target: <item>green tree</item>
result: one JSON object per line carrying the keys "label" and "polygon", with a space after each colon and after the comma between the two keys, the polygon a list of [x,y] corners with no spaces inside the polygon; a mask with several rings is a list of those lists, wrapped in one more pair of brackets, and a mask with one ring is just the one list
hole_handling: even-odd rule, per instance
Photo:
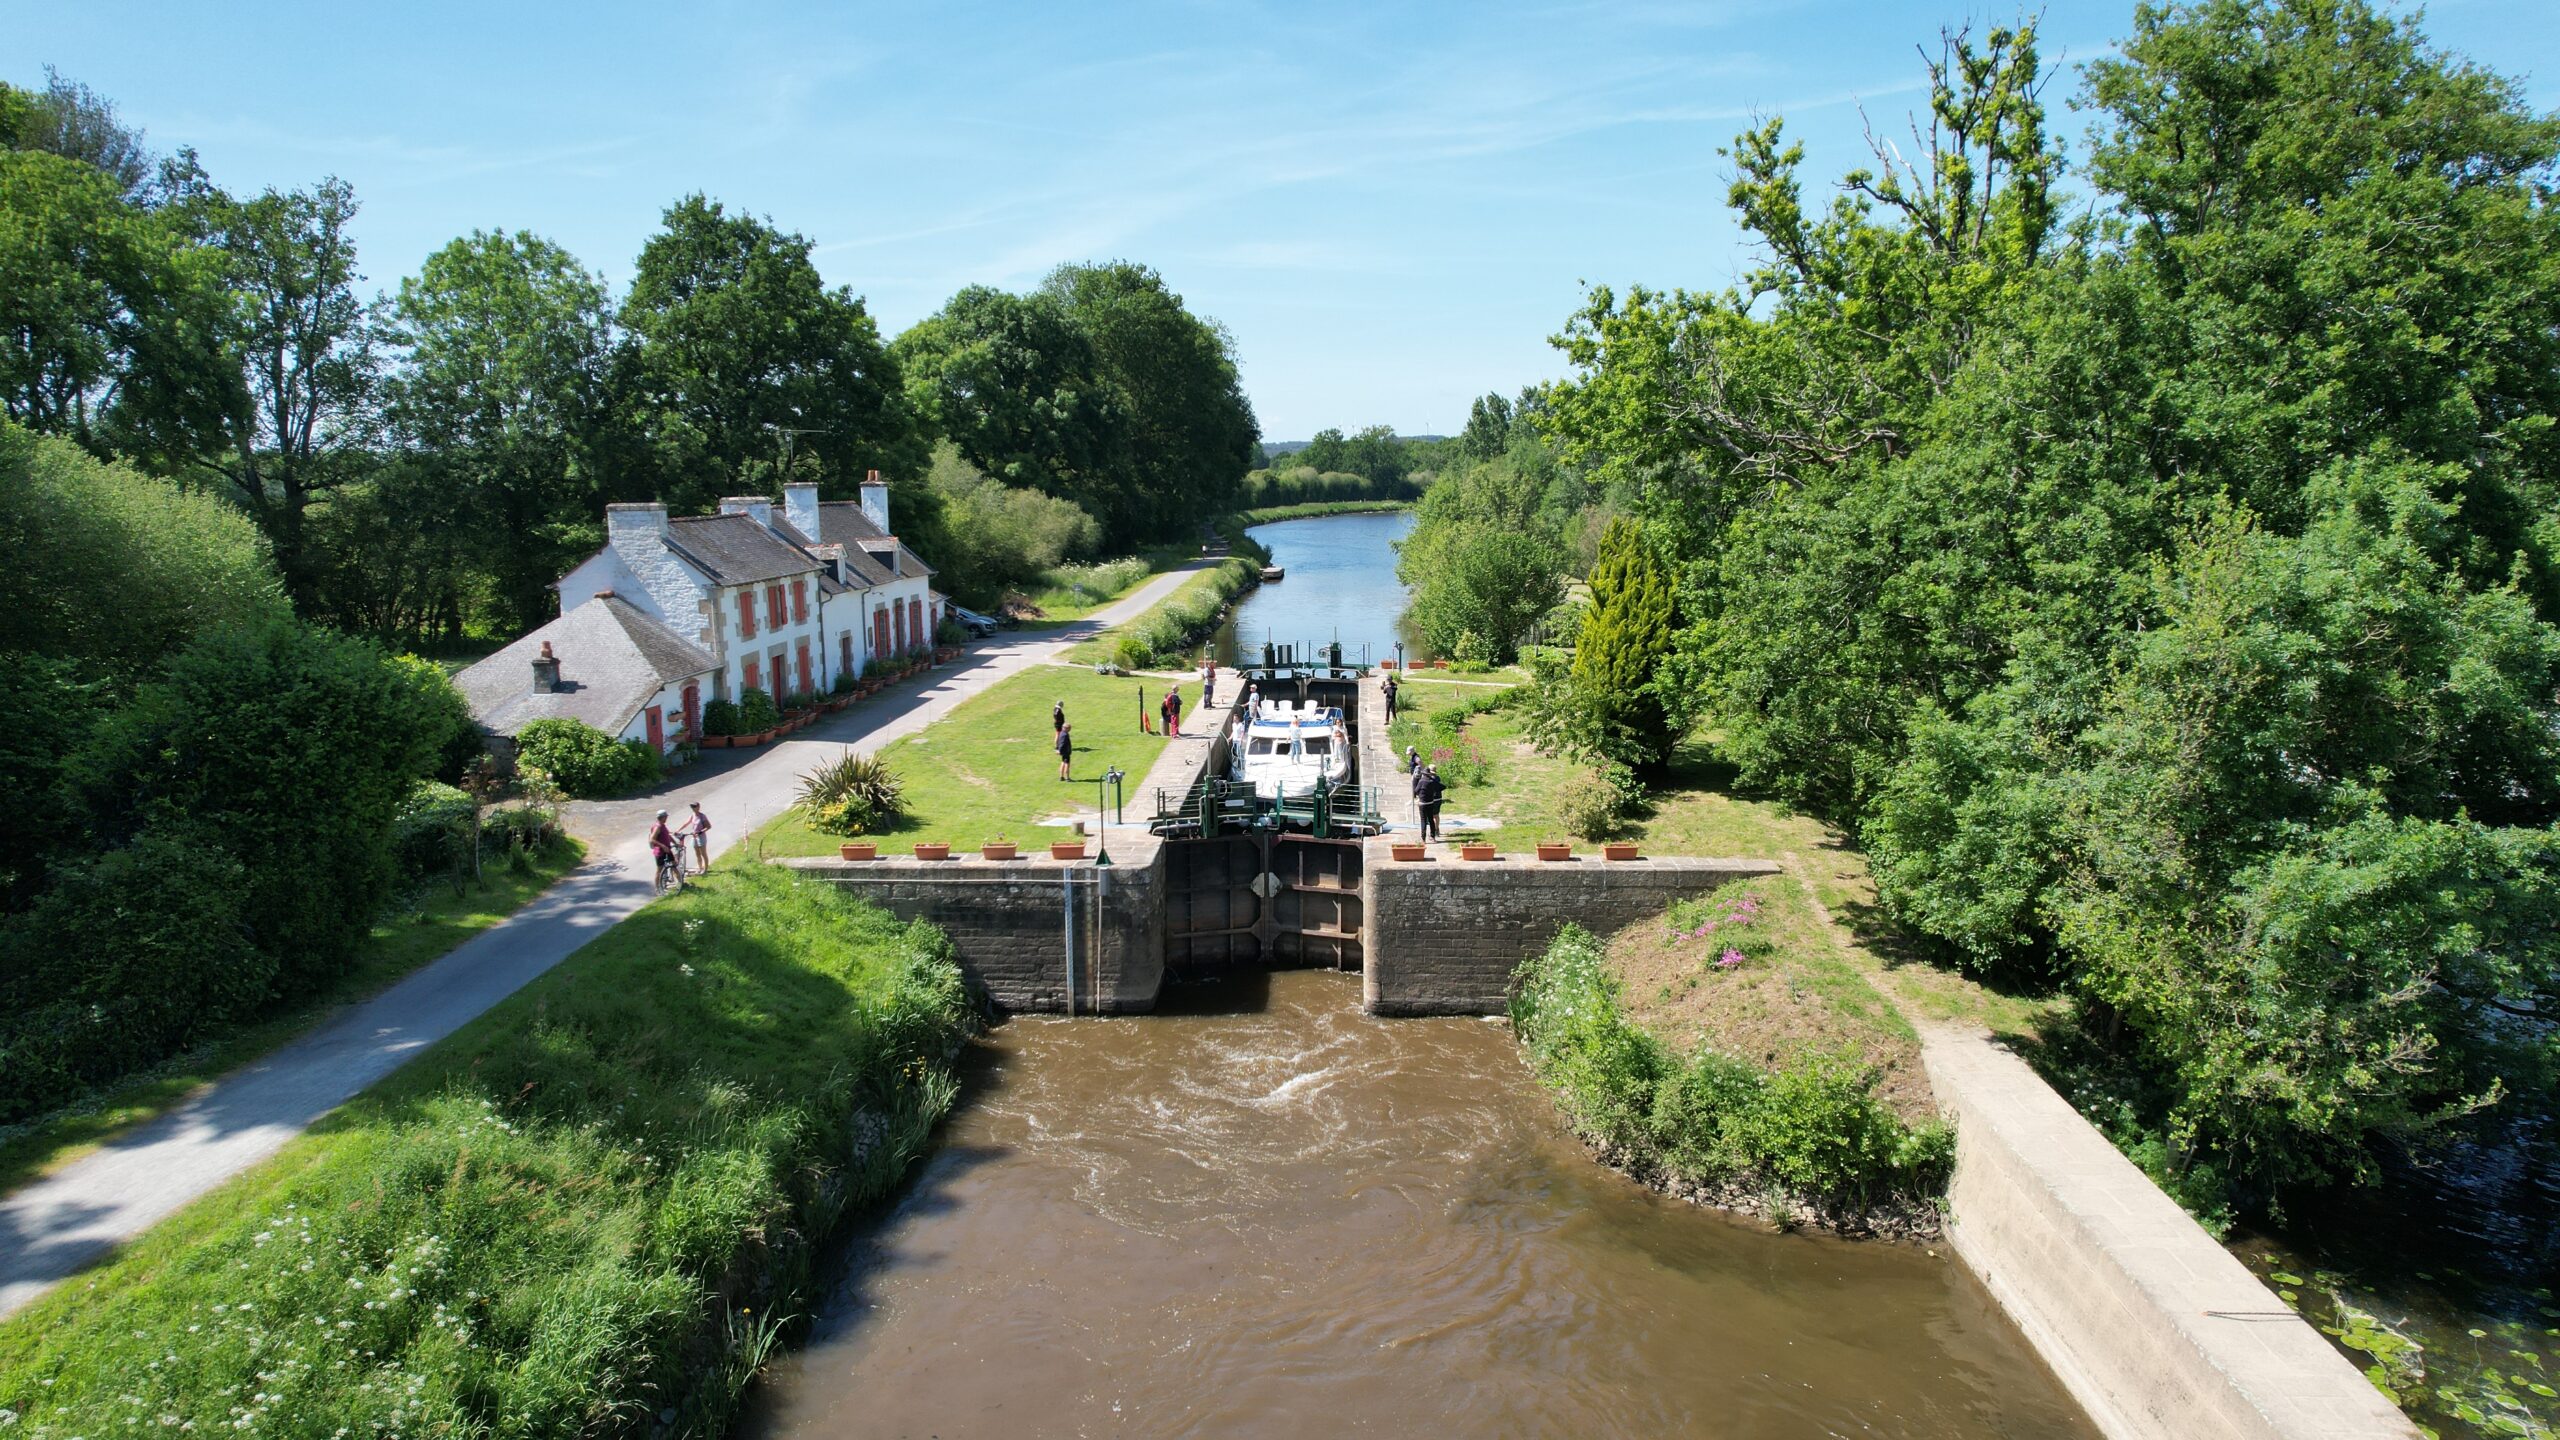
{"label": "green tree", "polygon": [[662,498],[679,509],[702,509],[731,492],[750,461],[775,469],[804,459],[830,491],[847,494],[871,468],[912,484],[927,458],[899,373],[861,299],[844,287],[827,288],[810,258],[810,241],[696,194],[667,209],[662,230],[645,242],[619,318],[629,338],[615,362],[616,422],[625,461],[613,483],[614,498]]}
{"label": "green tree", "polygon": [[956,446],[960,457],[981,473],[1006,485],[1033,489],[1078,505],[1105,521],[1115,536],[1127,536],[1136,527],[1140,506],[1127,454],[1128,415],[1090,340],[1053,296],[1019,296],[979,285],[957,293],[941,310],[901,336],[893,348],[917,411]]}
{"label": "green tree", "polygon": [[268,191],[251,200],[222,207],[218,222],[241,315],[230,339],[241,377],[241,396],[230,415],[224,447],[207,460],[269,540],[288,588],[300,601],[310,595],[315,564],[305,532],[309,511],[330,492],[359,474],[379,433],[376,337],[356,288],[360,278],[351,223],[358,207],[350,186],[333,178],[305,191]]}
{"label": "green tree", "polygon": [[1680,736],[1671,716],[1686,718],[1689,708],[1665,706],[1663,663],[1672,650],[1676,617],[1675,591],[1670,573],[1633,521],[1613,519],[1600,539],[1597,563],[1590,576],[1591,599],[1581,625],[1570,673],[1578,702],[1592,713],[1606,757],[1639,769],[1662,764]]}
{"label": "green tree", "polygon": [[448,516],[462,525],[461,548],[490,580],[500,603],[495,626],[512,634],[547,620],[554,602],[549,586],[591,542],[604,495],[594,461],[612,316],[603,282],[558,246],[535,235],[475,232],[430,255],[418,275],[403,280],[391,310],[391,340],[406,351],[390,387],[389,419],[449,501]]}
{"label": "green tree", "polygon": [[1259,438],[1259,425],[1242,390],[1231,336],[1213,320],[1193,314],[1154,269],[1126,261],[1061,266],[1046,278],[1041,293],[1055,299],[1089,341],[1125,417],[1125,448],[1138,504],[1131,520],[1149,535],[1169,535],[1231,509]]}

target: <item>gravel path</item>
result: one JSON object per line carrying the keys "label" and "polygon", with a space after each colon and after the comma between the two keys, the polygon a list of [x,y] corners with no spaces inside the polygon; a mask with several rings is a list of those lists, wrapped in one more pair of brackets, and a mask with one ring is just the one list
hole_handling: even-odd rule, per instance
{"label": "gravel path", "polygon": [[588,860],[523,909],[367,1001],[340,1012],[309,1033],[204,1088],[187,1102],[0,1200],[0,1316],[5,1316],[272,1153],[314,1121],[507,996],[649,901],[651,873],[644,840],[649,815],[699,798],[714,821],[714,857],[790,805],[800,775],[825,748],[854,742],[873,748],[914,733],[996,682],[1037,664],[1056,662],[1068,647],[1163,600],[1200,566],[1162,573],[1087,620],[1056,631],[1004,635],[974,645],[962,658],[777,744],[750,751],[708,752],[657,794],[615,802],[572,805],[563,819],[590,847]]}

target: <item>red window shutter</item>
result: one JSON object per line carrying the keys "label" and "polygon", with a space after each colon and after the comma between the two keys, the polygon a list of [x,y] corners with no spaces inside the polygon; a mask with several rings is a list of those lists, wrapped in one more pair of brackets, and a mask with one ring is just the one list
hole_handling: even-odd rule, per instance
{"label": "red window shutter", "polygon": [[807,616],[805,579],[795,579],[792,583],[792,605],[794,623],[805,623]]}
{"label": "red window shutter", "polygon": [[753,599],[750,592],[741,589],[737,597],[740,634],[742,638],[751,638],[756,634],[755,611]]}
{"label": "red window shutter", "polygon": [[767,622],[770,628],[779,629],[788,623],[784,607],[782,586],[769,584],[766,588]]}

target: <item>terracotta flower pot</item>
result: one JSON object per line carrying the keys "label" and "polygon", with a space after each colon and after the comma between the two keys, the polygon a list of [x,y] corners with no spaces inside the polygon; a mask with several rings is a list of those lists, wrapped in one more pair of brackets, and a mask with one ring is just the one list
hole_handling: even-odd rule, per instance
{"label": "terracotta flower pot", "polygon": [[1015,859],[1019,849],[1014,842],[990,842],[983,844],[981,848],[982,858],[991,861],[1003,861]]}
{"label": "terracotta flower pot", "polygon": [[1604,858],[1609,861],[1631,861],[1639,858],[1639,846],[1633,842],[1606,842],[1603,847]]}
{"label": "terracotta flower pot", "polygon": [[950,855],[950,845],[945,842],[916,842],[913,848],[915,857],[919,860],[945,861]]}
{"label": "terracotta flower pot", "polygon": [[729,748],[732,742],[732,736],[720,735],[722,736],[704,736],[701,742],[703,749],[724,749]]}
{"label": "terracotta flower pot", "polygon": [[870,861],[877,857],[877,846],[875,842],[846,842],[839,845],[840,857],[847,861]]}
{"label": "terracotta flower pot", "polygon": [[1496,848],[1492,843],[1470,842],[1462,845],[1461,850],[1462,858],[1467,861],[1491,861],[1497,858]]}
{"label": "terracotta flower pot", "polygon": [[1425,860],[1427,856],[1427,846],[1419,842],[1393,842],[1391,846],[1392,859],[1401,862],[1412,862]]}
{"label": "terracotta flower pot", "polygon": [[1539,842],[1537,846],[1538,859],[1542,861],[1564,861],[1572,858],[1572,846],[1566,842]]}
{"label": "terracotta flower pot", "polygon": [[1082,841],[1075,842],[1051,842],[1049,846],[1050,855],[1053,860],[1066,861],[1080,860],[1085,858],[1086,846]]}

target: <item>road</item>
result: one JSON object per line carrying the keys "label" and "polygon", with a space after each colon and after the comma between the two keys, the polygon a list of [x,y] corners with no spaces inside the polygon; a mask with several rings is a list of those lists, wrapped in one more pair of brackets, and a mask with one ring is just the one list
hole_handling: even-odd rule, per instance
{"label": "road", "polygon": [[651,797],[571,808],[564,821],[590,845],[588,860],[523,909],[374,997],[338,1014],[307,1034],[204,1088],[185,1103],[0,1200],[0,1316],[7,1315],[280,1148],[322,1116],[501,1000],[649,902],[652,874],[645,844],[645,820],[661,803],[681,813],[684,801],[701,800],[714,820],[714,857],[790,806],[801,774],[826,750],[852,742],[872,749],[917,732],[991,685],[1031,666],[1058,661],[1069,646],[1158,603],[1200,567],[1161,574],[1084,622],[1051,632],[1002,634],[922,678],[829,718],[791,740],[746,752],[710,752]]}

